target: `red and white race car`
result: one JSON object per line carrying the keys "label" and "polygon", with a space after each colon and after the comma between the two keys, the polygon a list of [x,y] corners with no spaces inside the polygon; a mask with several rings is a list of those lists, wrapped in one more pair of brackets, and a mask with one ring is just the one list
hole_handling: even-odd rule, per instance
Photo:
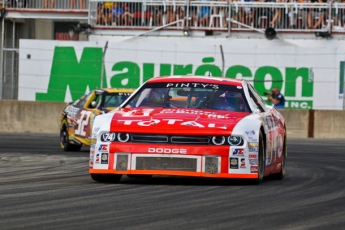
{"label": "red and white race car", "polygon": [[287,156],[286,143],[286,131],[284,119],[277,109],[267,105],[249,82],[225,78],[205,77],[174,77],[161,77],[150,79],[134,92],[121,106],[110,113],[98,116],[95,119],[90,151],[89,172],[93,180],[101,182],[118,182],[124,174],[130,177],[149,177],[153,175],[164,175],[227,178],[243,178],[250,179],[259,184],[266,175],[273,174],[273,178],[282,179],[285,173],[285,161]]}

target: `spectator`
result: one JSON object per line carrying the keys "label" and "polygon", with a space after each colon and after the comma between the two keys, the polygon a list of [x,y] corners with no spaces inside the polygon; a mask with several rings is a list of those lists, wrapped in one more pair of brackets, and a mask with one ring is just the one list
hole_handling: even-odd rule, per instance
{"label": "spectator", "polygon": [[171,23],[175,21],[176,21],[176,10],[177,6],[172,5],[172,2],[171,5],[167,5],[167,10],[166,14],[167,20],[167,24]]}
{"label": "spectator", "polygon": [[[192,0],[187,1],[189,2],[189,6],[188,7],[189,11],[190,23],[189,22],[188,26],[197,26],[198,22],[197,17],[197,6],[193,5],[191,5]],[[184,10],[187,12],[187,9]]]}
{"label": "spectator", "polygon": [[159,5],[153,5],[155,6],[151,6],[150,10],[151,10],[150,14],[151,12],[152,22],[153,26],[162,26],[163,24],[163,6],[161,5],[157,6]]}
{"label": "spectator", "polygon": [[123,13],[123,8],[121,6],[117,6],[120,5],[116,2],[114,2],[110,13],[109,15],[110,15],[109,19],[111,23],[112,21],[112,25],[120,25],[121,23],[121,17]]}
{"label": "spectator", "polygon": [[[50,8],[53,8],[55,3],[55,0],[51,0],[50,3]],[[48,0],[44,0],[44,8],[48,8]]]}
{"label": "spectator", "polygon": [[[253,15],[254,9],[250,7],[242,7],[239,13],[239,18],[241,23],[251,26],[253,22]],[[256,0],[241,0],[241,2],[253,2]]]}
{"label": "spectator", "polygon": [[268,95],[268,101],[272,102],[274,107],[276,107],[278,109],[284,109],[285,107],[285,98],[283,94],[280,91],[278,87],[273,87],[272,92],[272,93]]}
{"label": "spectator", "polygon": [[[275,11],[272,20],[270,22],[269,26],[274,28],[287,28],[287,23],[288,23],[286,10],[285,7],[283,8],[279,8],[275,9]],[[277,2],[286,2],[289,0],[277,0]]]}
{"label": "spectator", "polygon": [[97,19],[96,24],[101,25],[107,25],[112,23],[109,21],[111,8],[112,8],[112,2],[99,2],[98,4],[97,15]]}
{"label": "spectator", "polygon": [[210,0],[201,0],[201,1],[203,5],[202,7],[201,5],[200,11],[198,15],[199,21],[200,26],[208,26],[209,24],[210,10],[210,6],[205,6],[209,3],[206,3]]}
{"label": "spectator", "polygon": [[[326,11],[326,9],[312,8],[311,7],[308,17],[308,28],[313,29],[317,29],[321,26],[324,19],[324,15]],[[311,3],[327,3],[327,0],[311,0]]]}
{"label": "spectator", "polygon": [[106,10],[104,4],[105,3],[99,2],[97,5],[97,16],[96,25],[106,25],[108,21],[108,17],[107,19],[105,12],[106,14]]}
{"label": "spectator", "polygon": [[337,30],[338,29],[343,30],[343,28],[342,28],[344,23],[343,23],[345,19],[344,13],[344,8],[340,8],[340,6],[337,11],[335,7],[333,6],[335,6],[340,3],[345,3],[345,0],[331,0],[330,3],[331,3],[333,7],[332,7],[331,14],[333,21],[333,30]]}
{"label": "spectator", "polygon": [[124,26],[128,26],[129,25],[133,26],[133,21],[134,15],[133,13],[127,4],[125,4],[123,5],[124,9],[124,12],[122,16],[122,18],[124,22]]}
{"label": "spectator", "polygon": [[[298,7],[297,13],[297,15],[295,10],[290,12],[289,13],[290,20],[292,28],[305,28],[308,20],[309,9],[307,7],[303,7],[303,5]],[[297,0],[297,3],[305,3],[308,1],[306,0]],[[301,21],[298,20],[302,19],[301,20]]]}
{"label": "spectator", "polygon": [[105,25],[110,25],[112,24],[112,20],[108,20],[111,19],[111,13],[113,5],[113,2],[104,2],[103,14],[106,19],[105,21]]}
{"label": "spectator", "polygon": [[[84,9],[84,0],[79,0],[79,5],[80,9]],[[75,4],[75,0],[71,0],[70,4],[71,2],[71,9],[74,9]]]}

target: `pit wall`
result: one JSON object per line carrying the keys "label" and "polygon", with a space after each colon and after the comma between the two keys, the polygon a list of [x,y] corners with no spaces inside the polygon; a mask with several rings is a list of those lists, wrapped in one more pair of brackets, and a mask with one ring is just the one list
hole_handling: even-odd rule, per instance
{"label": "pit wall", "polygon": [[[15,101],[9,100],[0,100],[0,106],[1,110],[0,117],[0,132],[23,133],[36,133],[59,134],[61,112],[62,112],[67,103],[47,102]],[[345,111],[319,110],[282,110],[281,112],[285,119],[287,127],[287,136],[290,138],[305,138],[309,137],[320,138],[345,138],[345,127],[344,123],[345,119]]]}

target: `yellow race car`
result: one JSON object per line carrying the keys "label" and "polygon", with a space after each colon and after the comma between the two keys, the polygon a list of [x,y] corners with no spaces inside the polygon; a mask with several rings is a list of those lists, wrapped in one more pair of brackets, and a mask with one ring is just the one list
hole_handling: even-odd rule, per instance
{"label": "yellow race car", "polygon": [[92,129],[94,119],[97,115],[106,113],[114,109],[124,102],[134,90],[130,89],[116,89],[110,88],[108,89],[100,89],[94,90],[64,108],[61,116],[60,135],[60,144],[64,151],[79,151],[83,145],[89,146],[91,141]]}

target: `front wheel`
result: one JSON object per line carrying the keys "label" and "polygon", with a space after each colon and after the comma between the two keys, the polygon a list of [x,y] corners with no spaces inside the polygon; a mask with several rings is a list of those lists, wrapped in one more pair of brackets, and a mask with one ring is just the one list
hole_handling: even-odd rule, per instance
{"label": "front wheel", "polygon": [[260,184],[262,181],[264,176],[265,168],[265,163],[266,159],[265,152],[265,147],[263,137],[261,132],[260,131],[259,140],[259,145],[258,162],[258,178],[253,180],[254,183],[256,184]]}
{"label": "front wheel", "polygon": [[286,138],[284,138],[283,149],[281,165],[281,169],[279,173],[273,174],[272,173],[272,178],[276,180],[282,180],[284,178],[285,174],[285,167],[286,163],[287,151]]}
{"label": "front wheel", "polygon": [[121,180],[122,174],[90,174],[92,179],[97,182],[108,183],[117,183]]}
{"label": "front wheel", "polygon": [[68,126],[66,119],[61,122],[60,131],[60,145],[64,151],[79,151],[82,147],[82,145],[77,145],[69,143],[69,136],[67,128]]}

